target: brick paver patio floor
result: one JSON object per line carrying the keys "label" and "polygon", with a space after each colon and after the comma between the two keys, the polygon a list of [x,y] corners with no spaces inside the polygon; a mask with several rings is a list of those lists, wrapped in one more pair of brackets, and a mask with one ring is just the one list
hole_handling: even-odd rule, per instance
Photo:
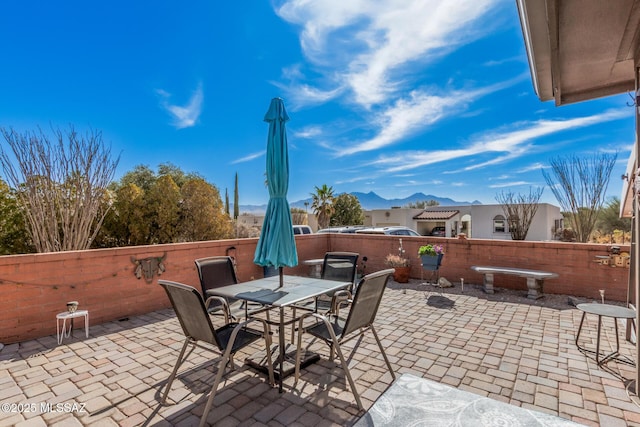
{"label": "brick paver patio floor", "polygon": [[[500,301],[499,295],[475,297],[463,294],[437,294],[395,285],[387,290],[376,321],[376,327],[397,374],[409,373],[512,404],[556,415],[587,425],[617,426],[640,425],[640,409],[636,397],[627,393],[625,385],[634,375],[634,368],[616,361],[600,367],[576,348],[574,341],[581,313],[568,305],[562,310],[527,304]],[[91,326],[89,339],[80,329],[58,346],[55,334],[44,338],[5,346],[0,357],[0,426],[184,426],[197,425],[214,376],[216,358],[209,352],[197,348],[184,365],[170,392],[168,405],[159,405],[160,392],[176,360],[183,338],[179,324],[172,310],[167,309],[128,319]],[[222,426],[300,426],[351,425],[361,416],[338,364],[327,361],[327,347],[320,342],[311,346],[323,355],[322,360],[302,371],[302,379],[292,391],[293,378],[286,379],[284,394],[267,385],[264,377],[241,363],[249,353],[237,354],[237,370],[227,374],[208,417],[210,423]],[[351,359],[352,373],[367,409],[390,386],[391,379],[372,337],[366,337]],[[596,318],[588,315],[581,342],[595,348]],[[603,350],[610,350],[615,340],[612,319],[604,319]],[[621,354],[632,358],[636,349],[621,336]]]}

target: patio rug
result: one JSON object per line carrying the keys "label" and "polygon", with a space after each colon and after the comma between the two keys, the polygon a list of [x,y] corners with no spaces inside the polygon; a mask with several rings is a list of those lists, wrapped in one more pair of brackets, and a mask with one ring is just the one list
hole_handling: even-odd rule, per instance
{"label": "patio rug", "polygon": [[520,426],[533,427],[544,426],[565,427],[582,425],[559,417],[526,409],[464,391],[432,381],[404,373],[379,398],[367,413],[354,424],[358,427],[373,426],[391,426],[416,427],[421,426],[454,427],[468,427],[492,426],[499,427]]}

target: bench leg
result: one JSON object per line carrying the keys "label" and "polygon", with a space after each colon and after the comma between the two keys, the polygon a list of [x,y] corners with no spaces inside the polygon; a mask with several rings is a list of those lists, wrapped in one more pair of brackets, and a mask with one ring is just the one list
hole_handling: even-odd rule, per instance
{"label": "bench leg", "polygon": [[494,281],[494,274],[492,273],[485,273],[484,276],[483,285],[483,289],[485,293],[490,294],[494,294],[494,289],[493,285]]}
{"label": "bench leg", "polygon": [[543,297],[543,280],[536,279],[528,276],[527,281],[528,293],[527,298],[532,299],[538,299]]}

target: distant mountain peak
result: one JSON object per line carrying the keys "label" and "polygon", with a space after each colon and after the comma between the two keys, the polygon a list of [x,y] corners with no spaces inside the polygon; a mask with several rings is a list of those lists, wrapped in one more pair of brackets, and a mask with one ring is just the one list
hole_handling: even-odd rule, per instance
{"label": "distant mountain peak", "polygon": [[357,197],[364,210],[381,209],[388,209],[395,206],[403,207],[410,203],[414,204],[418,202],[432,200],[438,202],[440,206],[467,205],[478,203],[477,201],[473,202],[462,202],[456,201],[450,198],[441,197],[429,194],[429,195],[419,192],[401,199],[385,199],[373,192],[366,193],[352,192],[351,194]]}
{"label": "distant mountain peak", "polygon": [[[421,192],[415,193],[407,197],[400,199],[387,199],[383,198],[373,191],[367,193],[357,192],[351,192],[350,194],[358,198],[361,205],[364,210],[382,209],[389,209],[393,207],[403,207],[410,203],[415,203],[423,201],[434,200],[441,206],[469,205],[476,204],[483,204],[476,200],[472,202],[462,201],[464,202],[456,201],[450,198],[436,196],[431,194],[427,195]],[[240,206],[240,211],[244,213],[264,213],[266,210],[266,204],[264,205],[250,205]],[[310,206],[312,199],[308,198],[299,201],[291,202],[289,206],[303,209],[307,208],[305,202]]]}

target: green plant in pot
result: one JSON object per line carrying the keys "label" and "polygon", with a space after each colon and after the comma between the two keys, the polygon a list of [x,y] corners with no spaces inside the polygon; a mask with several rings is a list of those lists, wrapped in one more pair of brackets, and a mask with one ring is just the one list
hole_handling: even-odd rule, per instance
{"label": "green plant in pot", "polygon": [[418,255],[421,259],[423,267],[429,269],[436,269],[440,266],[444,253],[444,248],[440,245],[436,245],[428,244],[428,245],[419,246]]}

